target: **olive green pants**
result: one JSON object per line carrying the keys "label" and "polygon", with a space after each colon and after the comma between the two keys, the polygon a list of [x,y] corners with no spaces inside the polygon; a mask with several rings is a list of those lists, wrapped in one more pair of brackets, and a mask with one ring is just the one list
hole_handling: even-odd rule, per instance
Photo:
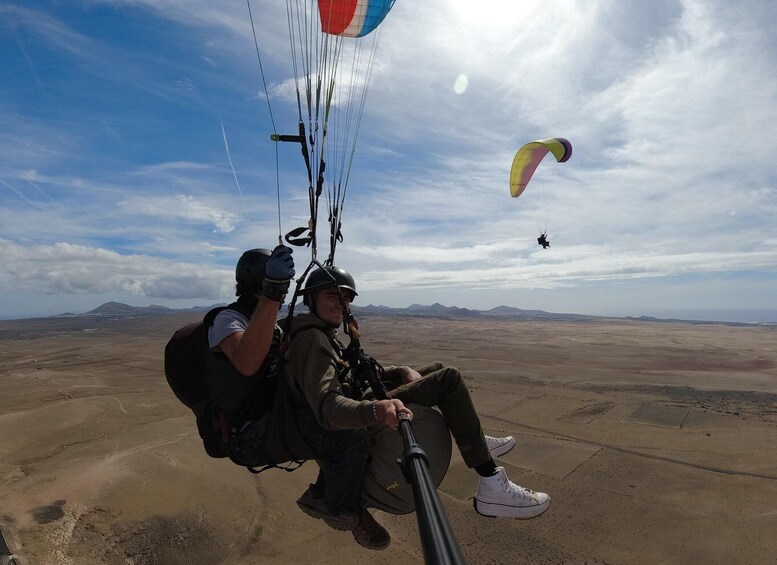
{"label": "olive green pants", "polygon": [[[491,457],[487,447],[481,425],[469,392],[459,370],[451,367],[445,367],[442,363],[436,362],[426,366],[414,368],[424,377],[406,384],[389,380],[384,382],[388,391],[389,398],[398,399],[405,403],[413,403],[429,407],[437,406],[442,414],[467,466],[472,468],[489,461]],[[372,395],[369,390],[364,396]]]}

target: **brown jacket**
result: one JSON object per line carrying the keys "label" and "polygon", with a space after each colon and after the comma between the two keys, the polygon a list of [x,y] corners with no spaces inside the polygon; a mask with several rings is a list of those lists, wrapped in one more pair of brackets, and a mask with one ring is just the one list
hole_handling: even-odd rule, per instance
{"label": "brown jacket", "polygon": [[294,317],[291,330],[291,341],[287,356],[287,374],[293,401],[299,405],[309,404],[319,424],[324,428],[330,430],[356,429],[376,424],[371,400],[353,400],[346,395],[337,377],[340,370],[340,348],[336,339],[336,330],[313,314],[303,314]]}

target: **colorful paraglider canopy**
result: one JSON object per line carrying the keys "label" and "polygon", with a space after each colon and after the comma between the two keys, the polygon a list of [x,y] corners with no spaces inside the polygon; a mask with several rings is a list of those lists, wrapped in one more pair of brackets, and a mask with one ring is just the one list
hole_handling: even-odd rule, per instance
{"label": "colorful paraglider canopy", "polygon": [[394,0],[318,0],[319,15],[321,20],[321,29],[325,33],[350,37],[362,37],[373,31],[383,20],[394,4]]}
{"label": "colorful paraglider canopy", "polygon": [[566,138],[550,138],[530,142],[521,147],[516,154],[513,160],[510,177],[510,190],[512,197],[518,197],[525,189],[538,165],[550,151],[559,163],[565,162],[571,157],[572,151],[571,143]]}

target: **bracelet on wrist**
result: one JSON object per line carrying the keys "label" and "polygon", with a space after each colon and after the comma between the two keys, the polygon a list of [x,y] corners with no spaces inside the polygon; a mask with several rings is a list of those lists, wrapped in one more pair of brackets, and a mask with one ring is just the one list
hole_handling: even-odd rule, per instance
{"label": "bracelet on wrist", "polygon": [[376,422],[381,423],[381,421],[378,417],[377,412],[377,407],[376,409],[377,403],[377,401],[373,401],[372,404],[372,410],[374,418]]}

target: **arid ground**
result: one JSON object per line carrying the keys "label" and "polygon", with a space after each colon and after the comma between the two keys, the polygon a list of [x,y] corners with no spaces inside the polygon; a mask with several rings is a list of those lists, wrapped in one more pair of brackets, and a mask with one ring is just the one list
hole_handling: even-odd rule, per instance
{"label": "arid ground", "polygon": [[[774,563],[777,555],[777,328],[612,320],[584,322],[456,321],[423,318],[367,317],[361,320],[365,350],[387,364],[417,364],[437,359],[463,370],[487,433],[515,435],[518,447],[499,460],[516,483],[551,494],[552,506],[541,518],[527,520],[483,518],[471,506],[478,478],[463,465],[457,450],[439,493],[465,558],[470,564],[571,563]],[[191,413],[169,391],[162,370],[163,347],[174,330],[198,315],[178,314],[118,322],[76,318],[0,322],[0,530],[19,564],[84,564],[423,563],[416,516],[373,512],[393,535],[389,549],[375,552],[357,545],[349,532],[337,532],[303,514],[294,503],[317,472],[313,461],[292,473],[275,470],[255,476],[226,460],[209,459],[202,450]]]}

